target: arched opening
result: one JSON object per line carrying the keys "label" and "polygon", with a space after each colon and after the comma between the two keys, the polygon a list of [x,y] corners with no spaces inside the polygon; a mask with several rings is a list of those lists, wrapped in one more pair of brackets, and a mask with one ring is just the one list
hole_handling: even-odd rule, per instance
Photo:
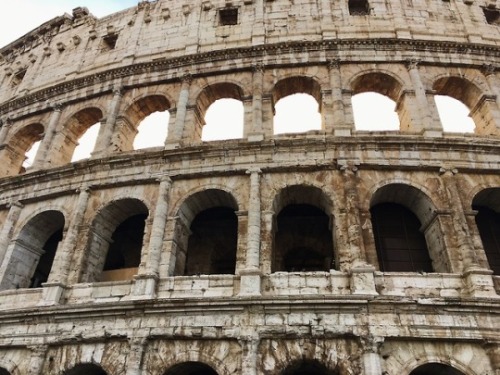
{"label": "arched opening", "polygon": [[413,370],[409,375],[465,375],[464,373],[450,366],[444,364],[436,363],[429,363],[420,366]]}
{"label": "arched opening", "polygon": [[30,167],[33,163],[38,146],[43,137],[44,131],[44,126],[38,123],[25,126],[16,133],[7,141],[8,147],[8,163],[5,174],[8,175],[14,175],[20,173],[24,173],[28,167]]}
{"label": "arched opening", "polygon": [[77,146],[75,148],[71,161],[72,162],[90,158],[91,154],[95,147],[101,124],[102,123],[98,122],[89,127],[85,132],[78,140]]}
{"label": "arched opening", "polygon": [[105,371],[99,366],[95,364],[86,363],[88,364],[79,364],[74,367],[71,369],[64,372],[64,375],[107,375],[106,371]]}
{"label": "arched opening", "polygon": [[238,233],[237,203],[229,193],[215,189],[210,189],[196,193],[187,199],[180,208],[176,228],[176,252],[175,275],[220,274],[235,274]]}
{"label": "arched opening", "polygon": [[89,234],[89,243],[87,247],[87,268],[83,276],[83,282],[96,281],[108,281],[129,280],[136,274],[140,262],[145,226],[145,222],[149,212],[145,204],[136,199],[126,198],[111,203],[99,211],[91,226]]}
{"label": "arched opening", "polygon": [[281,375],[338,375],[339,372],[335,370],[331,370],[319,362],[315,360],[307,360],[303,360],[294,362],[285,368],[281,373]]}
{"label": "arched opening", "polygon": [[169,109],[172,107],[169,101],[164,95],[150,95],[137,100],[126,109],[125,115],[117,118],[116,125],[116,130],[112,142],[114,151],[129,151],[133,149],[140,149],[154,147],[159,147],[164,145],[168,134],[168,127],[170,116]]}
{"label": "arched opening", "polygon": [[[399,103],[402,90],[402,86],[396,79],[389,75],[384,73],[367,73],[356,78],[351,85],[353,93],[352,99],[353,113],[356,130],[382,131],[387,130],[399,130],[404,125],[400,123],[400,118],[405,118],[404,113],[406,111],[404,101]],[[404,127],[409,127],[407,123]]]}
{"label": "arched opening", "polygon": [[[461,132],[466,130],[473,131],[478,134],[495,134],[496,128],[490,105],[487,100],[482,100],[484,95],[476,85],[461,77],[448,76],[439,79],[434,83],[433,88],[438,96],[435,103],[439,104],[438,108],[443,127],[445,130],[457,131]],[[444,101],[440,96],[448,97],[458,101],[462,104],[458,104],[450,99],[444,99],[449,103],[453,103],[448,108],[439,103]],[[457,125],[469,117],[467,123],[462,125],[456,130]],[[459,113],[463,113],[460,117],[456,117]],[[492,106],[496,106],[495,102]],[[471,110],[470,114],[467,112]]]}
{"label": "arched opening", "polygon": [[0,375],[11,375],[10,372],[5,369],[0,367]]}
{"label": "arched opening", "polygon": [[445,95],[435,95],[434,97],[442,126],[444,131],[449,132],[473,133],[475,128],[475,123],[469,115],[470,111],[468,107],[460,101]]}
{"label": "arched opening", "polygon": [[41,213],[32,218],[23,228],[16,239],[10,246],[13,246],[12,254],[5,274],[1,284],[1,290],[34,287],[32,288],[40,287],[42,283],[47,282],[57,248],[62,238],[63,229],[65,223],[64,216],[61,212],[50,210]]}
{"label": "arched opening", "polygon": [[290,77],[277,82],[272,93],[274,117],[274,134],[306,132],[312,130],[321,130],[323,127],[321,116],[321,87],[315,80],[309,77]]}
{"label": "arched opening", "polygon": [[165,371],[163,375],[217,375],[217,372],[211,367],[203,363],[199,362],[189,361],[191,362],[186,362],[177,364],[171,367]]}
{"label": "arched opening", "polygon": [[331,208],[329,201],[320,189],[308,186],[292,186],[282,190],[275,199],[274,206],[278,213],[274,233],[274,246],[272,268],[272,273],[281,271],[290,272],[328,271],[334,267],[333,235],[331,229],[331,218],[325,212],[329,212]]}
{"label": "arched opening", "polygon": [[166,110],[164,111],[158,111],[149,115],[140,122],[137,129],[138,131],[133,143],[133,147],[135,150],[163,146],[168,135],[168,127],[170,116],[170,112]]}
{"label": "arched opening", "polygon": [[355,126],[356,130],[375,131],[396,131],[400,129],[400,123],[398,115],[396,111],[396,102],[386,96],[373,92],[366,92],[352,96],[352,104]]}
{"label": "arched opening", "polygon": [[436,220],[436,210],[430,199],[420,190],[409,185],[396,183],[386,185],[377,190],[371,200],[371,212],[373,232],[380,270],[387,272],[449,272],[449,262],[441,234],[440,221]]}
{"label": "arched opening", "polygon": [[473,201],[472,208],[478,212],[475,218],[477,227],[479,232],[485,253],[490,269],[493,270],[495,275],[500,275],[500,188],[494,188],[490,189],[486,189],[477,194]]}
{"label": "arched opening", "polygon": [[[56,150],[60,150],[58,155],[51,155],[51,164],[54,166],[76,161],[89,157],[95,146],[96,140],[100,125],[100,121],[103,115],[100,109],[96,108],[87,108],[76,113],[67,121],[62,132],[57,135],[54,141],[55,145],[52,147]],[[79,146],[77,151],[77,146]]]}
{"label": "arched opening", "polygon": [[429,255],[425,238],[420,230],[421,224],[417,217],[408,209],[400,204],[392,203],[382,203],[371,207],[371,214],[375,240],[380,270],[386,272],[432,272],[432,262]]}
{"label": "arched opening", "polygon": [[244,113],[243,103],[239,100],[233,99],[218,99],[210,105],[205,114],[205,125],[203,126],[201,138],[203,141],[237,139],[243,137]]}
{"label": "arched opening", "polygon": [[[210,85],[204,88],[196,100],[196,114],[197,124],[194,130],[194,138],[203,140],[203,141],[239,138],[243,136],[244,111],[242,102],[244,97],[242,88],[235,84],[225,82]],[[204,129],[208,126],[207,130]]]}

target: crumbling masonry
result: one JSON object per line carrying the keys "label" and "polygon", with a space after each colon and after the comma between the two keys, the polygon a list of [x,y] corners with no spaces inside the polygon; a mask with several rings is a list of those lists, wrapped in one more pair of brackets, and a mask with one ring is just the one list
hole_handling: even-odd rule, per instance
{"label": "crumbling masonry", "polygon": [[[210,0],[200,1],[156,0],[98,19],[83,7],[53,19],[0,50],[0,375],[140,375],[304,375],[500,375],[500,5],[497,0]],[[274,105],[282,98],[295,93],[310,94],[319,104],[323,129],[304,133],[275,135],[273,129]],[[400,123],[399,131],[359,131],[354,126],[351,96],[374,91],[395,100]],[[220,98],[235,98],[244,104],[244,129],[242,139],[205,142],[200,137],[207,108]],[[446,94],[467,104],[476,126],[473,134],[443,132],[433,96]],[[169,110],[170,116],[164,147],[132,150],[139,123],[153,112]],[[91,158],[70,163],[79,138],[96,122],[102,123]],[[33,165],[23,168],[26,151],[41,140]]]}

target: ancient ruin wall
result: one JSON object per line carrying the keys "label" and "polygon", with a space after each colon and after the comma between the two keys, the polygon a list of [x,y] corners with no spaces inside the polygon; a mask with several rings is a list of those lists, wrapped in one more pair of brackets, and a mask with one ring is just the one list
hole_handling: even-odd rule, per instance
{"label": "ancient ruin wall", "polygon": [[[212,369],[218,374],[294,374],[306,371],[324,374],[419,374],[418,368],[455,374],[500,374],[499,304],[500,276],[488,257],[475,219],[481,206],[500,212],[499,7],[495,1],[308,1],[262,0],[182,2],[150,1],[98,20],[82,7],[48,22],[0,50],[0,305],[0,374],[188,374]],[[429,254],[431,272],[387,272],[376,248],[372,208],[385,202],[406,207],[417,217]],[[323,129],[306,133],[275,135],[272,128],[276,102],[293,93],[307,93],[318,101]],[[356,130],[352,112],[352,95],[375,91],[394,100],[401,127],[398,131],[372,132]],[[201,133],[207,108],[221,97],[241,100],[244,108],[243,138],[235,140],[202,142]],[[294,231],[284,231],[295,205],[307,206],[321,235],[305,242],[318,250],[320,261],[305,264],[314,271],[287,267],[287,249],[298,241]],[[468,105],[476,127],[472,134],[444,132],[433,99],[437,94],[450,96]],[[169,110],[168,135],[162,147],[132,150],[139,123],[152,112]],[[70,163],[78,139],[96,122],[102,125],[91,159]],[[105,271],[107,254],[116,242],[126,249],[141,241],[119,269]],[[50,243],[56,242],[47,280],[31,285]],[[26,151],[38,140],[42,142],[32,167],[22,169]],[[117,234],[143,223],[139,238],[122,239]],[[228,221],[234,234],[205,237]],[[209,249],[204,237],[217,244]]]}

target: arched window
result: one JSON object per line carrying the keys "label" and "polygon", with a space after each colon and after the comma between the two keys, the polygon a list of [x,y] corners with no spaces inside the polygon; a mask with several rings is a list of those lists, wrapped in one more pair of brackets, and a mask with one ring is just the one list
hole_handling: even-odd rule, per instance
{"label": "arched window", "polygon": [[421,223],[413,213],[402,205],[393,203],[381,203],[371,208],[372,221],[380,269],[381,271],[390,272],[433,272],[432,265],[424,235],[420,231]]}
{"label": "arched window", "polygon": [[409,375],[465,375],[464,373],[450,366],[444,364],[436,363],[429,363],[420,366],[413,370]]}
{"label": "arched window", "polygon": [[317,271],[328,271],[334,267],[333,240],[330,217],[325,213],[324,209],[330,206],[324,194],[317,188],[305,186],[293,186],[282,190],[277,197],[275,204],[278,212],[274,234],[274,246],[272,271],[300,272]]}
{"label": "arched window", "polygon": [[2,166],[3,174],[8,175],[14,175],[20,173],[24,173],[28,167],[32,165],[39,144],[43,136],[44,130],[43,125],[37,123],[26,126],[19,130],[6,141],[8,146],[6,149],[8,157],[3,160],[7,162]]}
{"label": "arched window", "polygon": [[490,188],[482,191],[475,196],[473,200],[472,208],[478,212],[475,218],[477,227],[479,232],[489,267],[493,271],[495,275],[500,275],[500,188]]}
{"label": "arched window", "polygon": [[42,283],[47,281],[52,265],[58,245],[61,241],[65,221],[62,212],[49,210],[41,213],[32,218],[23,228],[16,239],[11,245],[14,247],[12,253],[6,272],[2,281],[0,290],[34,287],[40,287]]}
{"label": "arched window", "polygon": [[191,361],[192,362],[186,362],[177,364],[173,366],[166,371],[165,371],[163,375],[218,375],[216,371],[211,367],[203,363]]}
{"label": "arched window", "polygon": [[312,130],[320,130],[323,128],[320,105],[321,101],[321,87],[315,80],[309,77],[301,76],[287,78],[278,81],[273,89],[272,95],[274,106],[274,134],[306,132]]}
{"label": "arched window", "polygon": [[169,109],[171,105],[168,99],[163,95],[148,95],[137,100],[127,108],[124,115],[117,118],[112,141],[113,152],[128,151],[135,149],[139,149],[164,146],[167,136],[170,117]]}
{"label": "arched window", "polygon": [[475,128],[475,123],[469,115],[470,109],[464,104],[458,100],[446,95],[435,95],[434,97],[441,122],[444,131],[449,132],[469,133],[473,133]]}
{"label": "arched window", "polygon": [[244,96],[242,88],[232,83],[224,82],[210,85],[204,88],[198,96],[196,100],[195,115],[196,113],[196,122],[193,134],[187,135],[196,140],[200,139],[204,141],[240,138],[243,136],[244,117],[244,113],[242,101]]}
{"label": "arched window", "polygon": [[315,360],[308,360],[304,359],[304,360],[294,362],[285,368],[281,375],[337,375],[340,373],[336,370],[332,370],[328,368],[319,362]]}
{"label": "arched window", "polygon": [[72,162],[90,158],[91,154],[95,147],[97,139],[101,124],[98,122],[90,126],[85,132],[78,140],[77,146],[75,148],[71,161]]}
{"label": "arched window", "polygon": [[[100,125],[100,121],[103,115],[100,109],[91,107],[81,110],[73,115],[65,124],[63,130],[56,135],[54,139],[54,144],[49,152],[51,165],[55,166],[83,159],[88,158],[94,149]],[[54,154],[53,150],[58,150],[58,154]]]}
{"label": "arched window", "polygon": [[95,364],[91,364],[87,363],[88,364],[79,364],[74,367],[71,369],[64,372],[64,375],[107,375],[106,371],[105,371],[99,366]]}
{"label": "arched window", "polygon": [[137,268],[140,262],[143,241],[145,222],[149,212],[146,206],[138,199],[126,198],[111,203],[99,211],[91,226],[89,236],[89,243],[87,247],[87,268],[83,276],[83,282],[96,281],[105,281],[128,280],[137,273]]}
{"label": "arched window", "polygon": [[225,191],[210,189],[194,194],[184,202],[179,211],[179,217],[176,228],[176,254],[175,275],[216,274],[235,274],[238,231],[237,205],[233,197]]}
{"label": "arched window", "polygon": [[232,99],[218,99],[210,105],[205,114],[205,125],[203,126],[201,138],[204,141],[219,140],[243,138],[243,127],[244,109],[243,104],[240,100]]}
{"label": "arched window", "polygon": [[[372,131],[397,130],[410,127],[410,124],[400,124],[400,118],[404,119],[409,116],[404,115],[406,108],[405,103],[401,96],[402,88],[401,84],[393,77],[386,73],[366,73],[356,78],[351,84],[353,92],[352,103],[356,130],[368,130]],[[397,101],[402,101],[399,106]]]}
{"label": "arched window", "polygon": [[289,95],[279,100],[275,105],[274,128],[274,134],[291,133],[297,133],[306,132],[312,130],[322,130],[322,124],[321,115],[318,111],[319,105],[315,98],[308,94],[299,93],[295,94]]}
{"label": "arched window", "polygon": [[380,270],[390,272],[451,272],[450,260],[445,245],[445,241],[442,236],[441,221],[436,219],[436,208],[428,196],[421,190],[410,185],[399,183],[393,183],[382,186],[374,193],[370,203],[374,238]]}
{"label": "arched window", "polygon": [[352,99],[353,113],[356,130],[377,131],[383,131],[400,130],[400,124],[398,115],[395,110],[396,108],[396,102],[386,96],[373,92],[365,92],[353,96]]}
{"label": "arched window", "polygon": [[138,126],[138,132],[133,143],[133,148],[137,150],[147,148],[164,146],[168,133],[168,127],[170,116],[169,110],[158,111],[151,114],[142,120]]}
{"label": "arched window", "polygon": [[[458,120],[455,116],[462,111],[462,119],[469,115],[468,110],[472,111],[470,115],[472,122],[469,119],[468,124],[461,125],[460,129],[454,130],[453,125],[449,125],[452,127],[451,131],[465,132],[466,131],[473,131],[478,134],[487,135],[496,133],[496,128],[494,116],[492,114],[490,105],[487,100],[482,100],[487,93],[483,93],[480,88],[465,78],[454,76],[446,76],[435,81],[433,85],[436,95],[449,97],[459,101],[462,105],[453,102],[451,109],[444,109],[440,103],[444,99],[438,97],[435,103],[439,104],[438,108],[443,124],[443,128],[448,126],[448,120],[456,124]],[[496,102],[491,105],[496,108]],[[451,99],[447,99],[448,104]],[[446,122],[443,121],[446,117]]]}

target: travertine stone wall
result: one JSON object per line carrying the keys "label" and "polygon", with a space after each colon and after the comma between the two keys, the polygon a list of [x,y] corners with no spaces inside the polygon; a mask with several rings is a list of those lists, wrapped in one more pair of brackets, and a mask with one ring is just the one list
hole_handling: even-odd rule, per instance
{"label": "travertine stone wall", "polygon": [[[140,1],[137,6],[98,20],[83,7],[51,20],[0,50],[0,375],[43,374],[191,375],[195,373],[292,375],[305,372],[340,375],[420,374],[421,367],[449,375],[500,375],[499,303],[500,277],[489,263],[475,219],[478,205],[500,212],[500,146],[499,25],[486,20],[484,10],[499,12],[499,4],[491,0],[368,1],[368,15],[350,15],[348,1],[251,0],[159,1]],[[333,245],[327,270],[276,270],[276,243],[278,216],[287,205],[310,204],[326,215]],[[419,219],[434,272],[384,272],[376,248],[370,208],[387,201],[405,206]],[[185,275],[186,265],[200,258],[206,269],[224,241],[195,256],[189,253],[191,225],[200,214],[221,206],[234,212],[236,239],[234,273]],[[294,93],[308,93],[318,102],[323,129],[299,134],[274,135],[273,118],[277,101]],[[355,128],[351,98],[362,92],[378,92],[395,101],[401,129],[395,131],[360,131]],[[103,281],[106,258],[117,226],[133,215],[144,215],[144,235],[138,251],[139,264],[120,270]],[[243,139],[203,142],[200,137],[209,105],[223,97],[240,100],[244,108]],[[433,96],[447,94],[468,106],[476,127],[472,134],[443,132]],[[140,122],[153,112],[169,110],[168,134],[162,147],[134,151],[133,144]],[[57,230],[63,230],[48,277],[41,287],[28,288],[37,264],[44,261],[46,240]],[[91,158],[71,164],[70,160],[80,137],[96,122],[102,123]],[[32,167],[22,170],[25,153],[37,141],[42,141]],[[220,11],[236,9],[235,24],[221,25]]]}

